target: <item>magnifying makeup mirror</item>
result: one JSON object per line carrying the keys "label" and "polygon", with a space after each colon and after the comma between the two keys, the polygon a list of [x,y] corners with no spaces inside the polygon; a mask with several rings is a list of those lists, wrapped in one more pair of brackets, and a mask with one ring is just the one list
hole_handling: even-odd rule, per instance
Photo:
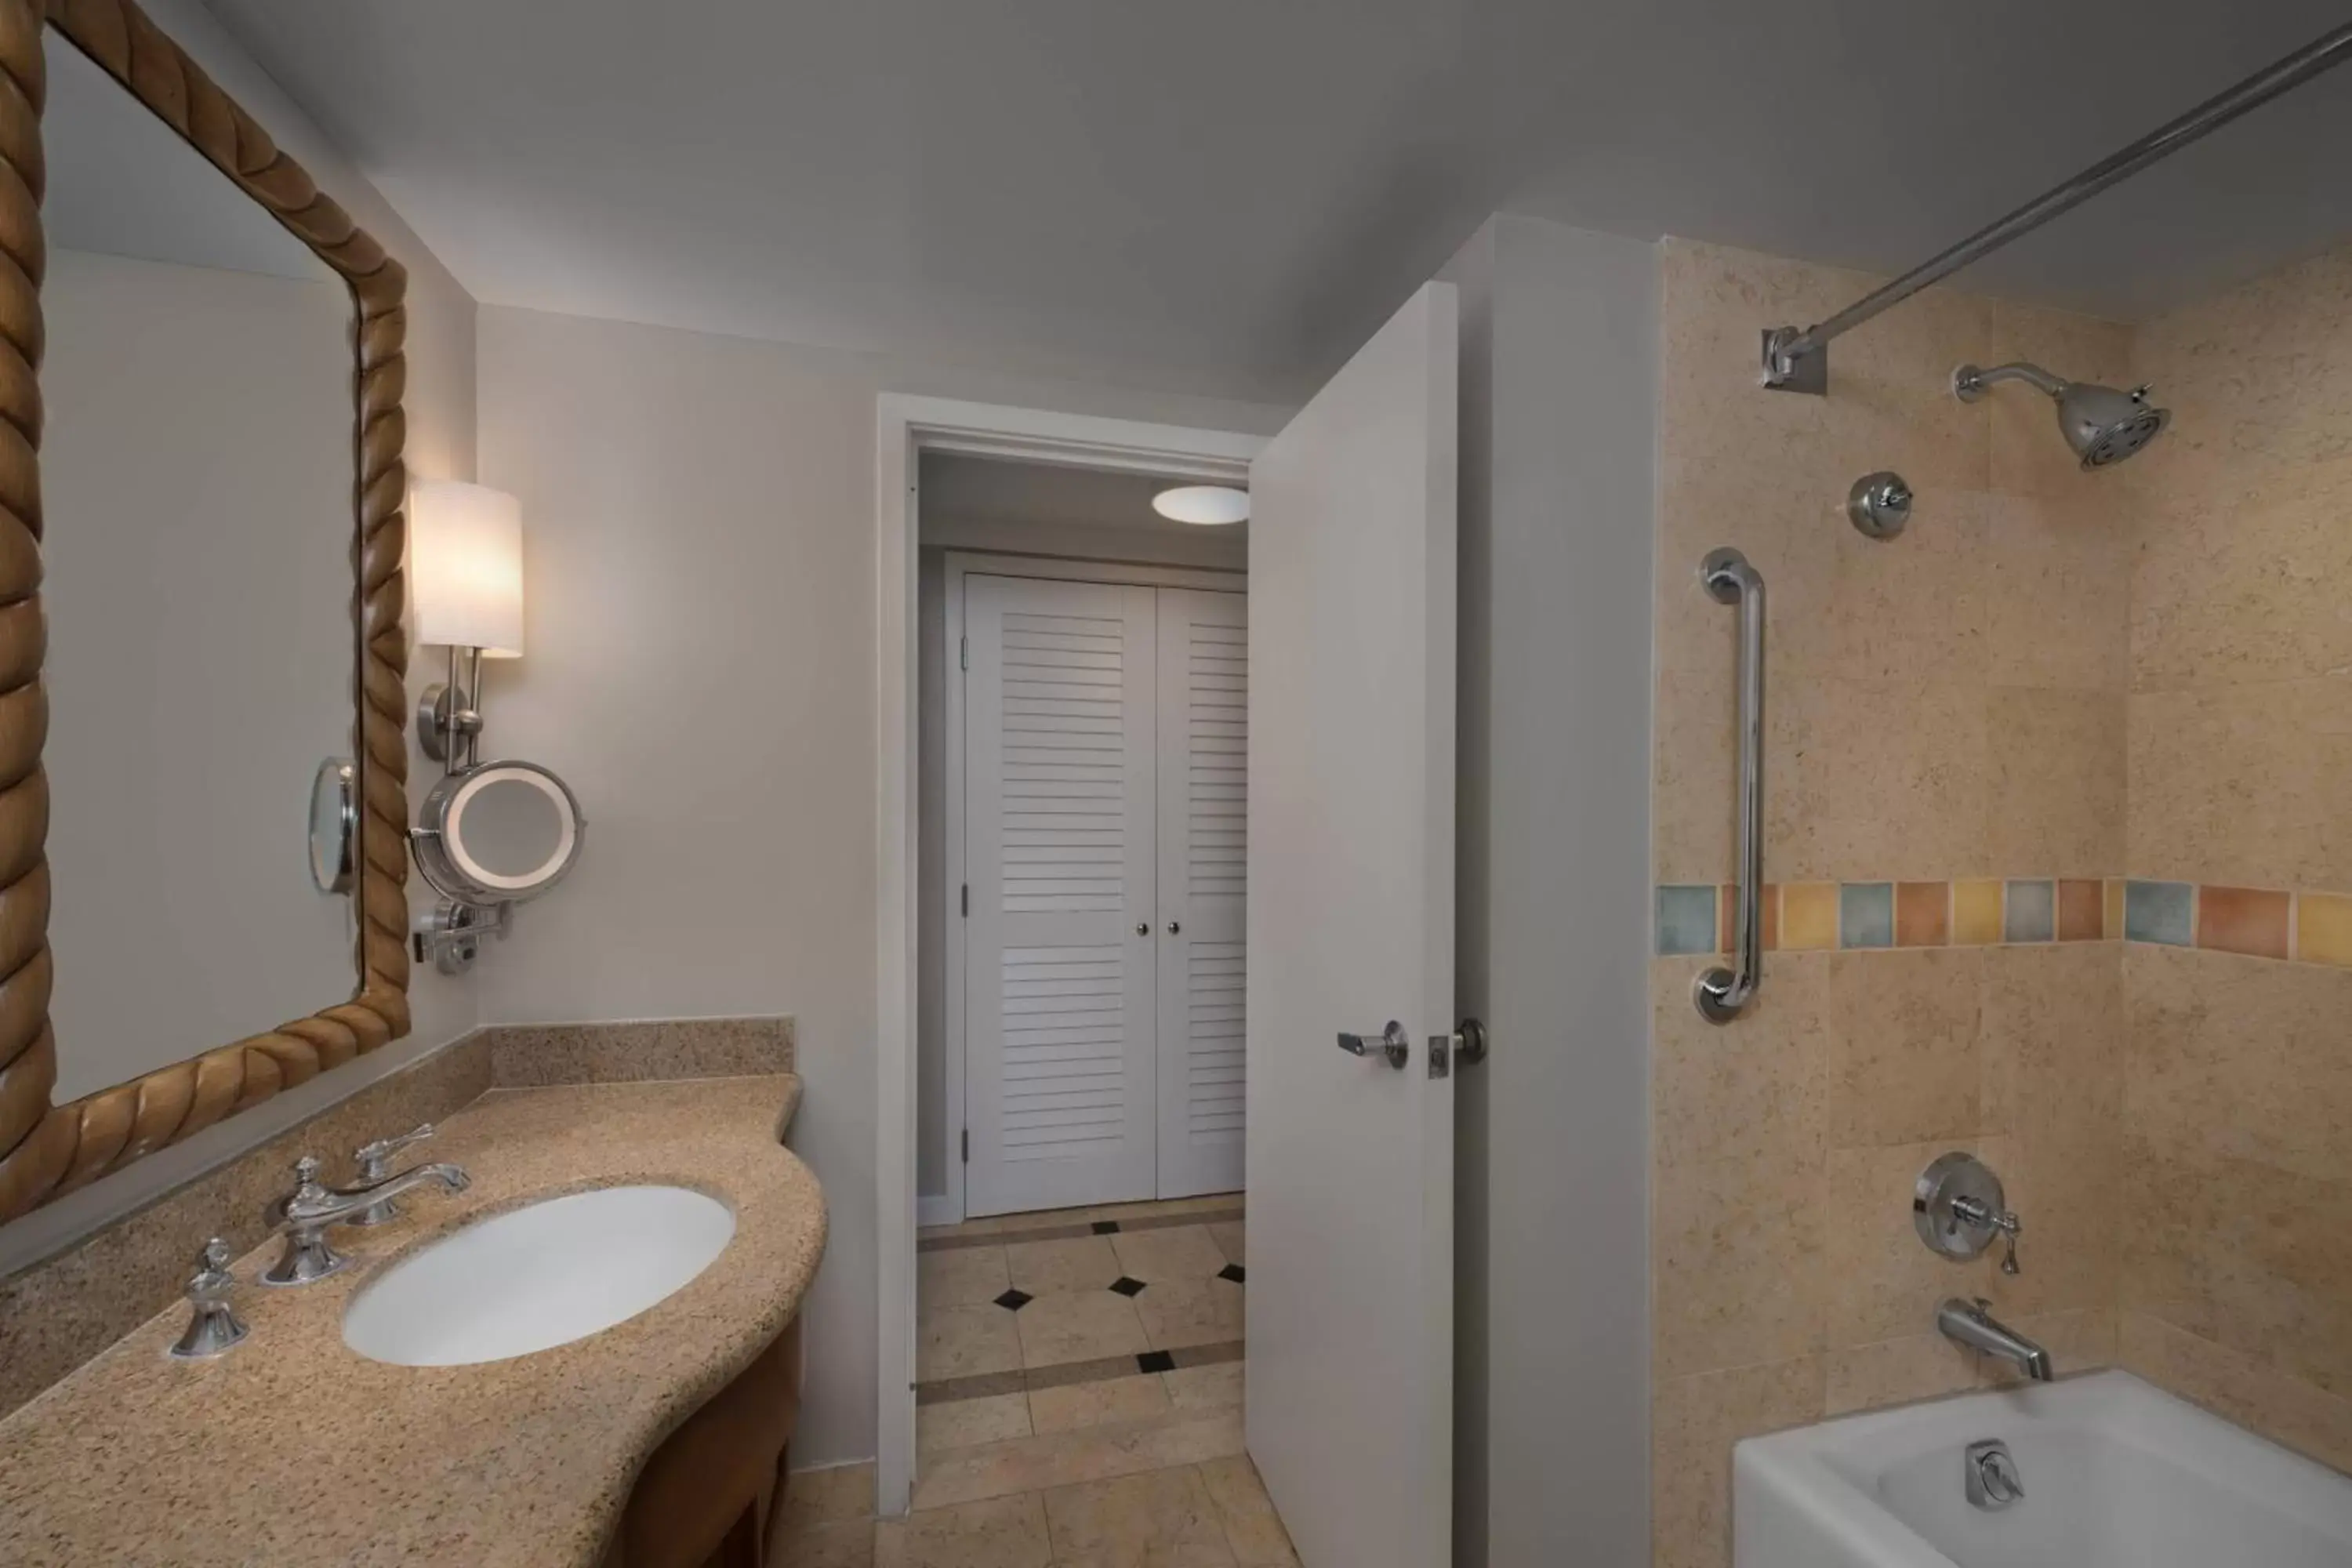
{"label": "magnifying makeup mirror", "polygon": [[507,760],[475,763],[442,777],[425,796],[412,836],[419,871],[453,906],[437,916],[440,956],[470,962],[474,938],[487,929],[503,929],[506,906],[539,897],[559,883],[578,859],[585,826],[574,795],[558,775],[535,763]]}

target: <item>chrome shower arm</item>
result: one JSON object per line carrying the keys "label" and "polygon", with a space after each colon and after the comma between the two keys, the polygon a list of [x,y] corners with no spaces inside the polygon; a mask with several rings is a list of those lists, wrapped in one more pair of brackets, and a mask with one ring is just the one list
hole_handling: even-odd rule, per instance
{"label": "chrome shower arm", "polygon": [[1965,365],[1955,374],[1953,390],[1962,401],[1972,401],[1990,385],[2006,381],[2023,381],[2036,387],[2055,400],[2063,396],[2067,384],[2061,378],[2030,363],[2015,362],[1988,368]]}

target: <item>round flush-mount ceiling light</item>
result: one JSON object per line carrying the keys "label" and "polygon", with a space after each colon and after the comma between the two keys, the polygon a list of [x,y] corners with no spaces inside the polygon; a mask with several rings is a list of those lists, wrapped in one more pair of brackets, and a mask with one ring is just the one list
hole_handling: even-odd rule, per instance
{"label": "round flush-mount ceiling light", "polygon": [[1199,525],[1227,525],[1245,521],[1250,514],[1250,498],[1246,491],[1232,487],[1214,485],[1191,485],[1173,488],[1158,492],[1152,499],[1153,509],[1161,516],[1179,522]]}

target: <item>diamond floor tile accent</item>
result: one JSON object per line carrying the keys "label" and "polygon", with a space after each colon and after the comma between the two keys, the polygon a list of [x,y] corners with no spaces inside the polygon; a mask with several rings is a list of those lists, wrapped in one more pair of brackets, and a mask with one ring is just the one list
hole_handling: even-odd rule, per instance
{"label": "diamond floor tile accent", "polygon": [[1016,1288],[1010,1289],[993,1299],[994,1304],[1012,1311],[1017,1312],[1035,1298]]}
{"label": "diamond floor tile accent", "polygon": [[1139,1294],[1147,1288],[1145,1282],[1123,1276],[1108,1287],[1111,1290],[1131,1299]]}
{"label": "diamond floor tile accent", "polygon": [[1106,1236],[1118,1233],[1121,1227],[1119,1222],[1113,1220],[1099,1220],[1092,1222],[1091,1228],[1093,1233],[1099,1236]]}
{"label": "diamond floor tile accent", "polygon": [[1167,1351],[1153,1351],[1138,1354],[1136,1358],[1140,1372],[1147,1373],[1165,1373],[1175,1369],[1174,1356]]}
{"label": "diamond floor tile accent", "polygon": [[1229,1264],[1219,1271],[1218,1278],[1238,1284],[1245,1283],[1245,1268],[1242,1264]]}

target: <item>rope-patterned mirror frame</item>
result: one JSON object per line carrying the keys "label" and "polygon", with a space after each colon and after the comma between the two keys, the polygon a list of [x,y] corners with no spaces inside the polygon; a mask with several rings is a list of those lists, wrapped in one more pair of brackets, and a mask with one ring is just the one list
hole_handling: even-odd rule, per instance
{"label": "rope-patterned mirror frame", "polygon": [[[405,668],[403,604],[405,271],[130,0],[0,0],[0,1223],[18,1215],[407,1032]],[[361,800],[356,991],[350,1001],[60,1106],[51,1104],[58,1049],[47,1018],[53,973],[46,936],[51,892],[45,847],[49,797],[41,759],[47,727],[39,477],[43,154],[44,24],[76,45],[347,280],[355,303],[356,745]]]}

